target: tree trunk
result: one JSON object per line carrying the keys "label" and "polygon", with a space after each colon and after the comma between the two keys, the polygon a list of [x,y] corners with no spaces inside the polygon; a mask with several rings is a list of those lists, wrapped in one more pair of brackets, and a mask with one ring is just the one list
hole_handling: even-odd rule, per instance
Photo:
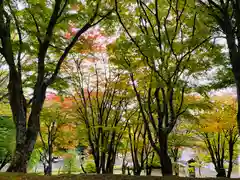
{"label": "tree trunk", "polygon": [[151,176],[152,170],[152,166],[155,154],[153,151],[151,160],[150,165],[150,167],[148,163],[148,159],[147,157],[146,168],[146,174],[147,176]]}
{"label": "tree trunk", "polygon": [[226,173],[224,168],[218,168],[216,169],[217,173],[216,177],[226,177]]}
{"label": "tree trunk", "polygon": [[237,119],[238,131],[240,135],[240,67],[239,65],[238,71],[239,71],[238,73],[234,73],[236,85],[237,91],[237,98],[238,106]]}
{"label": "tree trunk", "polygon": [[125,162],[126,160],[127,149],[124,153],[122,163],[122,174],[125,175],[127,167],[127,163]]}
{"label": "tree trunk", "polygon": [[163,132],[160,132],[159,137],[160,146],[160,150],[159,154],[162,170],[162,175],[165,176],[169,176],[173,175],[172,167],[172,163],[170,158],[168,154],[168,145],[167,143],[168,135]]}
{"label": "tree trunk", "polygon": [[201,167],[200,165],[198,170],[199,174],[200,178],[202,176],[201,173]]}
{"label": "tree trunk", "polygon": [[233,165],[233,157],[234,145],[232,141],[232,137],[230,137],[229,148],[229,164],[227,176],[229,179],[231,176]]}
{"label": "tree trunk", "polygon": [[[100,161],[101,166],[100,164],[102,172],[104,174],[108,173],[107,172],[106,167],[106,153],[105,152],[101,152],[101,156],[100,160],[101,162]],[[99,151],[104,151],[103,148]]]}
{"label": "tree trunk", "polygon": [[179,166],[177,162],[178,158],[178,152],[179,152],[178,148],[174,147],[174,149],[172,149],[172,153],[174,157],[173,156],[174,166],[173,164],[175,176],[179,176]]}
{"label": "tree trunk", "polygon": [[9,99],[13,117],[13,121],[15,122],[16,126],[16,147],[15,152],[13,156],[12,161],[7,171],[10,172],[21,172],[26,173],[27,169],[27,161],[26,146],[25,142],[26,138],[26,109],[22,90],[21,85],[21,81],[19,78],[18,74],[15,70],[9,69],[10,71],[8,88],[9,94]]}
{"label": "tree trunk", "polygon": [[101,173],[101,166],[100,168],[101,164],[99,162],[99,155],[97,155],[94,160],[95,161],[96,169],[96,173],[99,174]]}
{"label": "tree trunk", "polygon": [[48,169],[47,174],[44,175],[48,175],[51,176],[52,174],[52,161],[53,163],[52,153],[53,149],[52,151],[53,147],[52,149],[52,144],[49,145],[48,156]]}
{"label": "tree trunk", "polygon": [[[26,173],[27,171],[27,163],[30,158],[35,145],[40,128],[40,124],[39,119],[40,114],[45,98],[46,87],[41,87],[43,88],[35,88],[34,99],[32,103],[31,112],[28,122],[28,127],[26,130],[26,121],[27,123],[25,105],[23,101],[23,97],[21,94],[22,92],[19,93],[21,105],[16,108],[14,104],[11,104],[12,111],[12,115],[19,114],[16,119],[16,147],[12,162],[7,170],[7,172],[21,172]],[[16,89],[12,89],[11,81],[9,84],[9,88],[12,93]],[[11,94],[10,95],[10,100],[14,102],[15,101],[11,99],[15,97],[15,96]]]}
{"label": "tree trunk", "polygon": [[116,154],[112,152],[108,152],[108,158],[106,166],[106,173],[109,174],[113,174],[114,166],[115,162]]}
{"label": "tree trunk", "polygon": [[142,171],[140,167],[138,167],[138,168],[134,170],[134,175],[136,176],[140,176],[141,172]]}
{"label": "tree trunk", "polygon": [[[230,62],[232,66],[232,70],[234,77],[236,85],[237,92],[238,110],[237,117],[238,131],[240,135],[240,63],[239,58],[240,60],[240,54],[239,49],[236,43],[236,37],[233,26],[228,16],[228,14],[224,14],[224,23],[222,26],[220,25],[223,31],[226,35],[226,38],[229,51],[230,61]],[[240,30],[239,28],[238,31]]]}

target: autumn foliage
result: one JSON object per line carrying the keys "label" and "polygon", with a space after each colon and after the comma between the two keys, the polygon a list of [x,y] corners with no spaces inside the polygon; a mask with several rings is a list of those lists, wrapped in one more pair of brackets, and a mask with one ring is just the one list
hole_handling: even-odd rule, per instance
{"label": "autumn foliage", "polygon": [[[95,28],[87,31],[84,35],[80,37],[74,49],[75,51],[80,53],[83,54],[87,54],[91,52],[96,52],[100,53],[102,52],[106,52],[106,46],[109,42],[109,38],[107,38],[101,30],[97,28]],[[76,28],[74,24],[70,24],[68,30],[69,31],[64,34],[65,39],[70,40],[76,33],[78,29]],[[91,61],[91,58],[90,59]]]}
{"label": "autumn foliage", "polygon": [[76,120],[74,115],[72,98],[67,97],[65,98],[56,95],[56,94],[51,93],[47,95],[47,96],[41,118],[41,133],[43,133],[47,136],[49,130],[49,126],[54,122],[56,127],[55,126],[54,133],[54,148],[55,150],[64,149],[75,149],[75,148],[78,144],[78,142],[76,130]]}
{"label": "autumn foliage", "polygon": [[205,132],[219,132],[231,129],[234,129],[237,133],[237,126],[235,118],[237,114],[237,102],[235,98],[230,96],[216,96],[212,98],[213,108],[207,111],[203,111],[205,112],[200,116],[202,120],[201,123],[201,130]]}

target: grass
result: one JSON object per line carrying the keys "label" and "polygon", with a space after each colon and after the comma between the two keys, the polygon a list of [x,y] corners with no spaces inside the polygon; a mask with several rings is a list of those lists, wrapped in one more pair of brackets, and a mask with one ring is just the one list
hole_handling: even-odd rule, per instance
{"label": "grass", "polygon": [[[50,176],[45,176],[34,174],[28,174],[10,173],[0,173],[0,180],[51,180],[49,179],[54,180],[173,180],[187,180],[192,179],[194,178],[177,177],[173,176],[165,177],[157,177],[151,176],[147,177],[145,176],[141,176],[135,177],[137,176],[116,175],[95,175],[91,174],[87,175],[86,174],[74,175],[62,175],[54,176],[48,177]],[[193,179],[206,180],[211,180],[216,178],[195,178]],[[228,179],[226,178],[218,178],[221,179]]]}

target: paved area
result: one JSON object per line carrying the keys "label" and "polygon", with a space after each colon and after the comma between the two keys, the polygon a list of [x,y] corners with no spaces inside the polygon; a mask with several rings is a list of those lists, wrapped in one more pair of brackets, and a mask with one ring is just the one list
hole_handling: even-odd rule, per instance
{"label": "paved area", "polygon": [[[216,173],[215,170],[207,167],[204,167],[200,169],[201,170],[201,176],[199,173],[199,169],[197,167],[196,170],[196,176],[199,177],[216,177]],[[58,161],[60,162],[54,163],[53,164],[53,171],[57,172],[62,170],[64,167],[64,161],[62,160]],[[187,176],[187,169],[183,167],[181,168],[180,169],[180,176],[185,177]],[[43,172],[43,167],[40,163],[35,169],[32,170],[35,172]],[[161,176],[161,171],[156,169],[155,168],[152,172],[152,175],[155,176]],[[232,174],[232,178],[240,178],[240,171],[238,172],[233,172]],[[121,165],[121,161],[120,159],[116,159],[116,163],[115,165],[120,167]],[[114,174],[120,174],[122,173],[121,170],[116,170],[115,169]],[[80,167],[80,163],[78,162],[77,162],[76,166]],[[142,175],[145,175],[143,171]]]}

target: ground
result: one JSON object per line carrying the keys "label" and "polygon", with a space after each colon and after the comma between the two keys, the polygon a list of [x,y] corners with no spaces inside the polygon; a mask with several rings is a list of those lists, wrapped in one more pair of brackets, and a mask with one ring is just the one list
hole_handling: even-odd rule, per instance
{"label": "ground", "polygon": [[[19,174],[11,173],[0,173],[0,180],[51,180],[49,179],[54,180],[186,180],[191,179],[193,178],[175,177],[174,176],[168,177],[160,177],[148,176],[150,177],[142,176],[133,176],[115,175],[83,175],[85,174],[77,175],[69,175],[71,176],[66,175],[52,176],[51,177],[45,176],[40,176],[32,174],[23,175]],[[206,180],[212,180],[216,178],[195,178],[193,179]],[[226,178],[219,178],[222,179],[228,179]]]}

